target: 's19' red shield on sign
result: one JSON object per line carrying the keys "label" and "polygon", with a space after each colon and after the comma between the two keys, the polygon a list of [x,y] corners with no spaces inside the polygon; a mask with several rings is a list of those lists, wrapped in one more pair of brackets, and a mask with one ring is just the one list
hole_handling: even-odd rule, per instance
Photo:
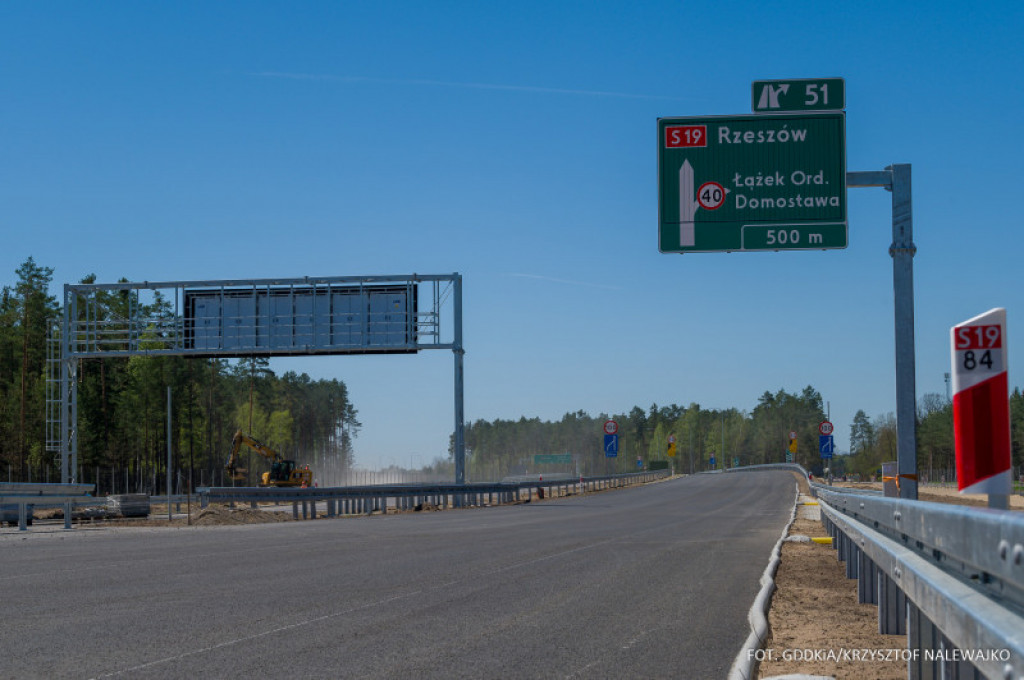
{"label": "'s19' red shield on sign", "polygon": [[996,308],[951,328],[951,346],[953,377],[953,411],[958,487],[961,492],[1008,495],[1012,489],[1011,441],[1006,348],[1006,313],[1004,308]]}
{"label": "'s19' red shield on sign", "polygon": [[665,148],[700,148],[707,147],[707,125],[677,125],[665,127],[665,137],[664,142]]}

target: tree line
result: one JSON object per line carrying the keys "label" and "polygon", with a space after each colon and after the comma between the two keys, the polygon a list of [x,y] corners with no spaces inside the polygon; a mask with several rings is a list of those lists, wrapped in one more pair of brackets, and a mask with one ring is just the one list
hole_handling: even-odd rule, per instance
{"label": "tree line", "polygon": [[[919,474],[923,481],[940,482],[952,482],[955,478],[955,452],[952,403],[948,398],[931,392],[921,399],[917,407],[917,462]],[[851,454],[847,463],[850,471],[865,476],[873,474],[883,462],[897,460],[896,417],[891,412],[871,418],[862,410],[858,410],[854,417],[850,431]],[[1018,386],[1009,396],[1010,410],[1012,462],[1018,478],[1024,471],[1024,396]]]}
{"label": "tree line", "polygon": [[[787,461],[790,433],[796,433],[796,451],[792,459],[820,475],[824,466],[818,450],[818,424],[826,418],[821,394],[810,385],[797,393],[765,391],[749,413],[735,408],[702,408],[700,404],[634,407],[627,413],[590,415],[582,411],[566,413],[559,421],[521,418],[517,420],[478,420],[466,425],[467,475],[478,482],[508,475],[551,472],[598,474],[630,472],[653,461],[670,461],[677,471],[695,471]],[[917,464],[923,481],[952,482],[955,478],[952,403],[936,394],[926,394],[917,407]],[[871,418],[861,409],[855,415],[850,432],[851,450],[826,462],[834,474],[857,474],[864,480],[878,475],[882,462],[896,461],[896,418],[891,412]],[[1018,474],[1024,471],[1024,396],[1017,387],[1010,396],[1013,463]],[[605,455],[603,425],[609,419],[618,422],[618,455],[612,459]],[[537,462],[535,454],[572,453],[572,464]],[[675,440],[674,456],[669,455],[670,438]]]}
{"label": "tree line", "polygon": [[[674,461],[676,470],[691,471],[785,461],[791,433],[796,433],[797,446],[796,461],[813,466],[818,460],[818,424],[826,418],[821,394],[809,385],[797,394],[784,391],[762,393],[750,414],[735,408],[704,408],[700,404],[659,406],[655,403],[646,409],[636,406],[626,413],[590,415],[582,411],[567,413],[557,422],[534,419],[476,421],[466,425],[467,473],[474,480],[493,479],[508,475],[550,472],[578,472],[586,475],[629,472],[655,461]],[[605,451],[603,423],[612,419],[618,424],[618,453],[610,458]],[[534,455],[573,453],[572,464],[535,462]]]}
{"label": "tree line", "polygon": [[[80,359],[77,367],[79,480],[98,483],[100,493],[135,491],[162,492],[167,468],[168,391],[170,387],[172,467],[182,477],[175,490],[188,485],[231,483],[222,474],[233,434],[240,428],[286,457],[311,466],[318,479],[343,475],[353,462],[353,440],[361,426],[344,382],[288,372],[276,375],[265,358],[225,359],[170,356],[136,356],[128,358]],[[0,290],[0,473],[10,481],[60,481],[60,455],[46,450],[47,342],[49,326],[62,315],[58,300],[48,292],[54,270],[39,265],[30,257],[16,271],[17,282]],[[130,291],[99,292],[94,313],[100,318],[127,318]],[[251,484],[268,465],[257,454],[242,452]],[[167,310],[143,307],[142,314],[166,315]],[[167,302],[158,296],[151,305],[167,307]],[[81,283],[94,283],[92,275]]]}
{"label": "tree line", "polygon": [[[342,479],[353,462],[353,440],[361,426],[342,380],[318,380],[292,372],[276,375],[265,358],[232,360],[165,356],[138,356],[129,358],[81,359],[77,367],[79,468],[76,479],[100,484],[97,492],[158,491],[166,474],[167,388],[171,390],[172,467],[195,484],[225,483],[222,473],[233,433],[240,428],[288,457],[310,466],[323,484]],[[796,460],[814,471],[822,470],[817,448],[818,424],[826,418],[821,394],[810,385],[799,392],[765,391],[749,413],[735,408],[704,408],[700,404],[635,407],[626,413],[590,415],[582,411],[568,412],[558,422],[532,418],[480,420],[466,424],[467,476],[476,482],[529,472],[617,473],[632,471],[653,461],[673,461],[677,471],[697,470],[786,461],[790,432],[797,433]],[[15,271],[17,282],[0,290],[0,471],[10,481],[59,481],[60,457],[46,449],[47,329],[62,314],[58,300],[48,292],[54,271],[29,258]],[[927,394],[917,408],[918,468],[923,480],[952,482],[955,466],[951,402],[939,395]],[[896,460],[896,418],[891,413],[870,417],[860,409],[851,423],[849,455],[836,456],[830,463],[834,473],[876,474],[882,462]],[[1018,387],[1010,394],[1013,462],[1018,472],[1024,467],[1024,397]],[[113,319],[127,317],[131,292],[98,293],[95,314]],[[606,456],[603,425],[607,419],[619,423],[617,456]],[[567,454],[574,456],[571,465],[536,462],[535,454]],[[158,296],[143,313],[167,316],[169,304]],[[434,461],[432,471],[439,474],[453,470],[450,459]],[[247,456],[253,484],[264,462]]]}

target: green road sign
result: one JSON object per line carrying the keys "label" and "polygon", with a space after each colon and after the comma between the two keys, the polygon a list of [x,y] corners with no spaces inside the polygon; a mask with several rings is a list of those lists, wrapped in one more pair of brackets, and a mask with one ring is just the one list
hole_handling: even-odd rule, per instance
{"label": "green road sign", "polygon": [[572,463],[572,453],[565,453],[563,454],[536,454],[533,456],[534,464],[568,464]]}
{"label": "green road sign", "polygon": [[658,120],[659,174],[659,250],[668,253],[827,249],[847,247],[847,203],[845,145],[845,113],[723,116],[690,118],[664,118]]}
{"label": "green road sign", "polygon": [[756,113],[772,113],[806,111],[838,111],[845,108],[845,81],[841,78],[826,78],[822,79],[802,79],[754,81],[752,85],[752,111]]}

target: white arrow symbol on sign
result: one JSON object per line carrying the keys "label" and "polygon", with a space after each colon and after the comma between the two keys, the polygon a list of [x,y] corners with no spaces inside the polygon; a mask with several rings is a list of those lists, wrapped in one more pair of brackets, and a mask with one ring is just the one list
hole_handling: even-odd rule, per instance
{"label": "white arrow symbol on sign", "polygon": [[785,84],[774,87],[770,84],[766,84],[763,89],[758,104],[758,109],[775,109],[779,108],[779,95],[788,93],[789,84]]}
{"label": "white arrow symbol on sign", "polygon": [[680,220],[680,247],[695,246],[695,231],[694,226],[695,214],[699,204],[695,197],[694,170],[688,160],[684,160],[679,172],[679,198],[680,204],[679,208]]}

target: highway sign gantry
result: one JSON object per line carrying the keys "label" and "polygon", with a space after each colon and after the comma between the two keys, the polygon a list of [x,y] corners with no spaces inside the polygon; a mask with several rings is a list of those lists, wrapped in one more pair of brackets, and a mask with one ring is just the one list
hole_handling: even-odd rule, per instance
{"label": "highway sign gantry", "polygon": [[840,112],[819,114],[718,116],[658,119],[659,194],[659,250],[668,253],[827,249],[845,248],[848,242],[845,143],[845,114]]}

